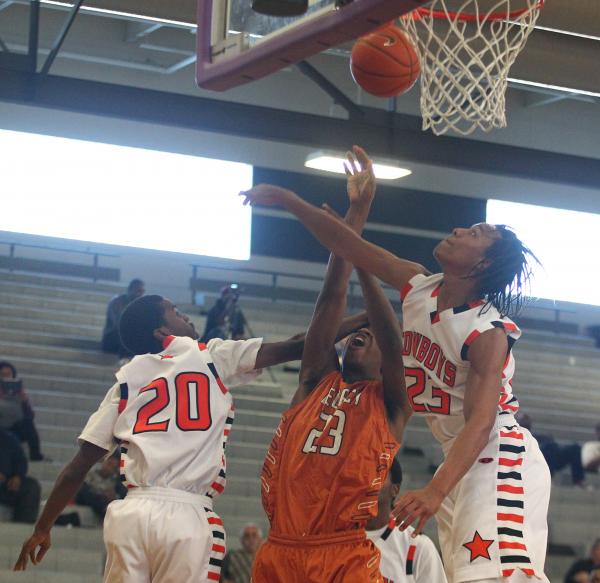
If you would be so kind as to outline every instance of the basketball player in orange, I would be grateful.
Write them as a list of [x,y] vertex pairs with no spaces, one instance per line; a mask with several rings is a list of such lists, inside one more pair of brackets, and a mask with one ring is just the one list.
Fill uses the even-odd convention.
[[[283,415],[265,459],[261,477],[263,502],[271,527],[268,540],[259,551],[253,568],[252,583],[381,583],[378,549],[365,535],[365,522],[377,514],[378,496],[401,440],[408,408],[404,385],[401,332],[394,311],[376,280],[364,273],[359,273],[370,325],[351,335],[345,346],[341,371],[334,346],[335,335],[346,309],[347,286],[353,266],[332,255],[305,342],[298,389],[289,408]],[[369,159],[360,150],[357,165],[349,155],[348,193],[351,203],[345,220],[357,233],[363,229],[374,194],[375,183]]]

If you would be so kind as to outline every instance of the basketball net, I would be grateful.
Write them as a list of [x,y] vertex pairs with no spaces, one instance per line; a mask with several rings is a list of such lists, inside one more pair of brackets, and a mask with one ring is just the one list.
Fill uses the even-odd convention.
[[413,42],[421,60],[421,108],[424,130],[430,129],[438,136],[451,130],[465,136],[479,128],[486,132],[506,126],[506,96],[508,72],[531,34],[544,0],[434,0],[428,8],[420,8],[400,19],[400,26]]

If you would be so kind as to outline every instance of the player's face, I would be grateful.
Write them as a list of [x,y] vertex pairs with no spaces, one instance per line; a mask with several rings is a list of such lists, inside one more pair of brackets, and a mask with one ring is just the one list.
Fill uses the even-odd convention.
[[486,250],[499,238],[500,234],[494,225],[483,223],[478,223],[469,228],[455,228],[450,236],[439,243],[434,250],[434,256],[444,271],[465,275],[470,274],[475,267],[484,263]]
[[350,367],[355,369],[359,368],[364,370],[367,375],[372,376],[374,371],[378,372],[381,367],[381,352],[371,331],[367,328],[363,328],[350,335],[346,343],[343,354],[343,365],[345,368]]
[[166,299],[162,301],[164,312],[164,326],[169,330],[172,335],[187,337],[194,339],[198,339],[198,334],[193,324],[190,320],[188,316],[180,312],[174,304],[169,300]]

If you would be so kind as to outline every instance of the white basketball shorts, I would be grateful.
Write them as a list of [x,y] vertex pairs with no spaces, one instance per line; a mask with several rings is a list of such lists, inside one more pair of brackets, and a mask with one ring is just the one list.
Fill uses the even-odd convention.
[[104,579],[105,583],[194,583],[219,581],[222,561],[225,553],[225,533],[220,519],[212,510],[212,502],[210,498],[172,489],[152,487],[131,489],[124,500],[114,501],[109,505],[104,524],[104,541],[108,552]]
[[459,583],[481,581],[515,583],[525,580],[548,583],[544,570],[548,530],[547,521],[551,479],[549,470],[536,441],[528,431],[509,418],[511,425],[503,426],[500,422],[492,434],[491,439],[472,467],[444,501],[437,515],[439,537],[448,583]]

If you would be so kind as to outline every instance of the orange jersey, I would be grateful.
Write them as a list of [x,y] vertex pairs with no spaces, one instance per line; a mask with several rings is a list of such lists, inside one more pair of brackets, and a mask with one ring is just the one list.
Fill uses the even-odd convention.
[[306,399],[284,413],[266,456],[261,474],[263,507],[270,521],[272,534],[293,538],[314,535],[332,534],[364,527],[367,520],[376,515],[378,495],[399,445],[389,429],[383,398],[383,387],[381,381],[364,381],[348,384],[344,382],[339,372],[333,372],[325,377]]

